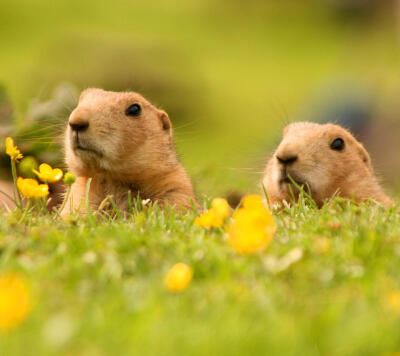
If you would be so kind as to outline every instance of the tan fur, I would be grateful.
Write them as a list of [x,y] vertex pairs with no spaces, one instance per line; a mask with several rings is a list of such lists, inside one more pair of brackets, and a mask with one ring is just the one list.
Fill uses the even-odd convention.
[[[274,204],[283,200],[290,201],[290,184],[281,180],[289,175],[300,184],[309,185],[311,196],[320,207],[325,200],[329,198],[337,192],[339,196],[353,199],[358,202],[372,198],[385,206],[389,206],[394,203],[384,192],[380,186],[374,173],[369,155],[363,146],[354,138],[350,132],[339,126],[332,124],[326,124],[322,125],[308,122],[299,122],[288,125],[284,130],[283,138],[266,167],[263,183],[271,203]],[[337,138],[342,138],[346,144],[342,151],[337,151],[330,148],[331,143]],[[287,158],[292,156],[298,156],[295,161],[287,165],[286,172],[284,166],[276,157]]]
[[[92,178],[89,195],[89,201],[92,209],[97,209],[101,203],[108,195],[112,195],[117,207],[122,210],[128,210],[128,191],[131,191],[133,199],[139,195],[141,199],[149,199],[163,206],[167,202],[178,209],[190,208],[195,199],[190,180],[177,158],[173,144],[171,124],[167,114],[155,107],[139,94],[131,92],[111,92],[98,89],[87,89],[81,95],[78,105],[70,116],[68,124],[89,123],[87,130],[78,133],[79,143],[84,149],[78,147],[76,136],[68,126],[65,141],[66,159],[69,169],[77,176],[77,180],[72,187],[71,196],[62,214],[66,215],[70,213],[71,205],[76,209],[85,205],[83,202],[88,178]],[[131,104],[139,104],[142,109],[140,116],[134,117],[125,115],[125,111]]]

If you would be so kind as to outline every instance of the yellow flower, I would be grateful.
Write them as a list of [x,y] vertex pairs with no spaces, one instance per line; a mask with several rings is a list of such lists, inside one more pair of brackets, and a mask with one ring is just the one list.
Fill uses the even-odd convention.
[[15,274],[7,274],[0,277],[0,329],[10,329],[21,323],[30,311],[30,294],[29,289],[24,279]]
[[49,193],[49,188],[47,184],[39,184],[36,180],[28,178],[26,179],[19,177],[17,180],[17,186],[20,191],[24,197],[29,198],[41,198],[47,196]]
[[53,169],[50,165],[44,163],[39,166],[39,171],[35,170],[37,169],[32,169],[32,170],[40,180],[46,183],[53,183],[57,182],[63,177],[63,173],[61,169],[57,168]]
[[265,209],[265,205],[264,204],[261,196],[259,195],[254,194],[252,195],[248,195],[243,198],[242,204],[243,208],[248,209]]
[[225,199],[221,198],[214,198],[211,204],[211,209],[207,210],[200,216],[195,219],[195,224],[201,227],[207,227],[205,228],[214,227],[219,227],[223,225],[225,219],[231,215],[231,211],[228,203]]
[[211,209],[209,210],[205,212],[200,216],[195,218],[195,224],[200,227],[210,228],[211,227],[219,227],[223,225],[225,220],[216,214],[215,210]]
[[7,137],[5,141],[6,149],[6,154],[10,156],[12,160],[17,161],[23,158],[23,156],[18,147],[14,145],[14,142],[12,138],[11,137]]
[[383,303],[387,310],[396,314],[400,314],[400,290],[393,290],[384,295],[383,302]]
[[220,198],[214,198],[211,204],[212,208],[213,211],[214,209],[215,214],[223,219],[224,219],[230,216],[231,214],[231,210],[229,204],[226,199]]
[[165,277],[164,282],[168,290],[172,292],[180,292],[184,290],[189,284],[193,276],[193,272],[192,268],[184,263],[177,263],[169,270]]
[[256,252],[268,246],[275,232],[275,227],[272,215],[268,209],[266,209],[260,196],[249,196],[243,199],[243,207],[239,209],[234,213],[232,221],[227,230],[228,236],[228,240],[232,247],[238,252],[244,254],[248,254]]

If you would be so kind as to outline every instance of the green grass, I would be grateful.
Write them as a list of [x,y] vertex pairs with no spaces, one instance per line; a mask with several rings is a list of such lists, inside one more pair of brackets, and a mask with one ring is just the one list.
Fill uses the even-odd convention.
[[[23,224],[17,224],[21,214],[13,211],[0,217],[0,272],[17,271],[26,276],[33,294],[34,307],[27,320],[14,331],[0,333],[0,355],[46,355],[238,355],[253,354],[320,355],[377,355],[400,350],[400,309],[385,303],[390,293],[400,289],[400,214],[393,209],[386,210],[373,204],[356,205],[344,200],[336,199],[319,210],[306,203],[274,212],[278,232],[266,251],[250,256],[241,256],[230,247],[221,228],[209,232],[194,225],[195,212],[182,216],[171,210],[164,212],[155,207],[135,214],[124,220],[91,216],[57,222],[50,216],[27,216]],[[164,275],[173,264],[182,260],[194,268],[194,279],[182,294],[168,294],[163,284]]]

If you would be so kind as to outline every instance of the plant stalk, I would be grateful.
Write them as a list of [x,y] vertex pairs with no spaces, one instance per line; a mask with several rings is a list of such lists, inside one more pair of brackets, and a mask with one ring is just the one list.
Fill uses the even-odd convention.
[[21,195],[18,189],[17,184],[17,175],[16,164],[15,160],[11,159],[11,167],[14,185],[14,197],[17,202],[18,200],[18,204],[15,204],[20,208],[22,208],[22,200]]

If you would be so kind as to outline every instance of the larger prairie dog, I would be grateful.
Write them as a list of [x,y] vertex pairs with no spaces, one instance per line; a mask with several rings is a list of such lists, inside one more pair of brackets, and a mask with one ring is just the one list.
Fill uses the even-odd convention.
[[295,194],[297,190],[292,184],[289,177],[302,186],[309,190],[314,201],[320,206],[327,199],[336,193],[342,197],[351,198],[358,202],[369,199],[373,199],[385,206],[389,206],[394,203],[385,193],[379,184],[372,167],[370,157],[362,144],[355,139],[351,133],[338,125],[330,124],[319,124],[308,122],[297,122],[284,127],[283,138],[266,167],[263,183],[271,203],[280,202],[284,200],[289,201],[291,197],[290,186]]
[[179,209],[191,207],[195,200],[191,182],[183,167],[179,162],[173,145],[171,121],[165,111],[159,110],[138,93],[130,92],[112,92],[99,89],[87,89],[81,94],[78,105],[70,115],[65,140],[66,161],[69,169],[77,176],[77,181],[73,184],[70,197],[62,213],[67,216],[71,208],[85,210],[84,198],[88,179],[92,178],[89,194],[90,209],[97,209],[106,196],[111,196],[120,210],[128,210],[128,192],[131,191],[132,198],[148,199],[163,206],[167,203]]

